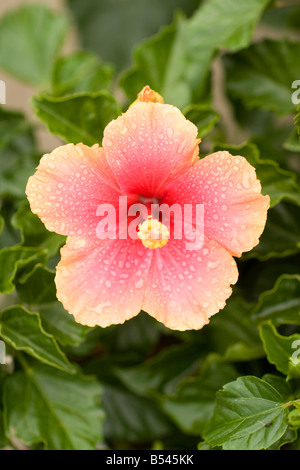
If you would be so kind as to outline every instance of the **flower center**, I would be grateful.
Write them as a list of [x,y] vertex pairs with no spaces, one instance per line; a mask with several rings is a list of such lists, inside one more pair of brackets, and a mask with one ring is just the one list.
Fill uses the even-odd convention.
[[146,248],[154,249],[163,247],[167,243],[170,236],[170,233],[167,227],[156,219],[152,219],[150,214],[147,219],[142,222],[138,227],[138,236],[141,241]]

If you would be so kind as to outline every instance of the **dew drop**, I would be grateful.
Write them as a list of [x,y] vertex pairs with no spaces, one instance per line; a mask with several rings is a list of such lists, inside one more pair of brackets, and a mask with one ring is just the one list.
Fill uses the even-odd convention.
[[219,265],[220,264],[219,261],[212,261],[208,262],[208,265],[207,265],[209,269],[216,269]]
[[135,285],[136,289],[139,289],[143,287],[144,283],[143,279],[139,279],[139,280],[135,282]]
[[171,139],[173,135],[173,129],[172,128],[168,128],[166,131],[167,133],[167,137]]

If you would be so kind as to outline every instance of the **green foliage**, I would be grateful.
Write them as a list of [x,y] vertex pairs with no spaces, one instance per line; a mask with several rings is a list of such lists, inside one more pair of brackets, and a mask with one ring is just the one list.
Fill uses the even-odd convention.
[[32,444],[43,443],[46,449],[53,450],[57,449],[66,450],[93,450],[100,441],[101,437],[101,424],[103,420],[103,413],[99,406],[100,400],[101,388],[95,379],[78,374],[71,379],[64,373],[37,363],[34,367],[28,367],[24,370],[17,372],[6,380],[4,390],[5,419],[8,437],[16,437],[28,445]]
[[300,54],[300,43],[286,40],[265,40],[256,43],[238,54],[226,56],[226,72],[228,76],[227,85],[229,93],[235,98],[240,98],[246,106],[251,108],[256,107],[263,109],[267,109],[283,115],[293,111],[296,108],[291,99],[292,91],[292,84],[300,75],[300,63],[294,59]]
[[56,56],[62,44],[66,34],[68,23],[65,16],[54,12],[42,5],[24,5],[16,11],[9,12],[0,20],[0,67],[20,79],[34,85],[45,85],[49,82],[52,67]]
[[243,2],[232,0],[226,3],[221,0],[212,0],[202,3],[191,18],[187,19],[182,18],[171,27],[167,27],[154,38],[147,41],[135,50],[135,66],[123,75],[122,86],[132,101],[138,92],[146,83],[165,97],[166,101],[182,108],[203,98],[206,88],[206,82],[211,62],[216,51],[224,47],[234,51],[247,46],[251,38],[254,26],[269,1],[254,0]]
[[[71,9],[76,19],[81,36],[83,45],[101,56],[104,60],[114,64],[119,70],[130,64],[131,49],[134,45],[149,36],[156,33],[160,26],[170,22],[174,13],[177,9],[181,9],[187,14],[191,14],[199,2],[195,0],[152,0],[150,4],[147,0],[132,0],[125,2],[122,0],[115,0],[107,2],[106,0],[68,0]],[[117,32],[122,31],[121,37]]]
[[110,66],[102,63],[98,57],[86,51],[81,51],[79,52],[75,52],[67,56],[59,57],[54,64],[52,80],[52,92],[54,96],[59,96],[70,95],[82,92],[95,92],[110,88],[113,71]]
[[273,288],[262,293],[257,302],[252,314],[253,320],[258,323],[271,320],[276,327],[283,324],[288,324],[295,325],[300,324],[300,279],[299,275],[284,275],[279,277]]
[[254,143],[246,143],[241,145],[236,146],[225,144],[219,144],[214,147],[214,151],[223,150],[228,150],[233,155],[241,155],[245,157],[251,165],[255,167],[257,176],[262,183],[262,193],[270,196],[270,207],[274,207],[283,200],[290,201],[300,206],[300,188],[297,176],[294,172],[283,170],[276,161],[269,159],[268,160],[260,158],[259,149]]
[[209,422],[212,416],[215,405],[215,396],[217,391],[226,383],[230,382],[237,377],[237,373],[232,365],[222,364],[213,362],[204,369],[201,375],[196,377],[189,377],[179,383],[173,394],[163,396],[161,399],[163,409],[184,433],[196,435],[201,435]]
[[271,321],[269,321],[260,325],[260,333],[269,362],[275,365],[278,371],[282,372],[283,374],[287,375],[287,379],[294,378],[296,379],[300,377],[300,369],[299,365],[300,361],[296,358],[294,359],[290,352],[294,350],[296,345],[300,345],[300,335],[296,334],[289,336],[284,336],[280,335],[274,326]]
[[52,366],[70,373],[73,373],[73,368],[65,356],[59,348],[54,337],[44,331],[39,315],[35,312],[31,312],[20,306],[13,306],[3,310],[0,319],[0,334],[3,339],[17,350],[24,351],[43,362]]
[[218,122],[221,117],[215,112],[211,106],[198,104],[199,105],[190,105],[183,111],[186,118],[191,121],[197,126],[198,130],[198,134],[200,138],[203,138],[209,134],[213,129]]
[[[68,0],[84,48],[67,54],[61,50],[69,22],[66,15],[37,4],[24,6],[4,14],[0,20],[0,69],[34,87],[32,106],[40,123],[65,143],[101,144],[104,128],[126,108],[144,86],[148,85],[163,95],[165,102],[178,106],[186,117],[197,125],[201,156],[221,149],[243,156],[255,167],[264,194],[270,196],[270,208],[265,229],[257,246],[238,260],[239,280],[225,306],[201,331],[170,331],[144,312],[121,325],[89,328],[76,322],[56,298],[55,271],[66,237],[48,231],[38,217],[32,213],[25,195],[25,188],[41,157],[37,128],[28,117],[6,105],[0,106],[0,339],[6,344],[7,364],[0,365],[0,448],[19,448],[60,450],[125,449],[170,449],[299,450],[300,406],[300,124],[300,94],[292,83],[300,79],[299,57],[300,43],[283,37],[282,31],[293,33],[298,26],[299,6],[286,6],[267,0],[210,0],[198,1],[94,0]],[[276,28],[278,39],[272,38],[266,25]]]
[[216,406],[213,417],[204,433],[207,443],[212,446],[218,446],[222,445],[224,449],[231,450],[253,450],[266,449],[280,439],[286,430],[287,426],[286,422],[287,412],[286,403],[284,397],[270,384],[265,381],[253,376],[240,377],[235,381],[227,384],[217,394]]
[[[36,164],[38,160],[35,139],[32,127],[28,122],[23,114],[13,111],[9,111],[0,107],[0,198],[24,198],[24,191],[26,183],[32,171],[32,167]],[[14,171],[18,167],[18,172]]]
[[[94,93],[80,93],[63,97],[54,97],[43,95],[34,98],[33,103],[38,117],[45,122],[52,133],[61,136],[66,142],[79,143],[83,143],[90,146],[101,142],[101,136],[106,125],[120,113],[120,109],[114,97],[106,91],[102,91]],[[76,115],[76,120],[73,119]]]

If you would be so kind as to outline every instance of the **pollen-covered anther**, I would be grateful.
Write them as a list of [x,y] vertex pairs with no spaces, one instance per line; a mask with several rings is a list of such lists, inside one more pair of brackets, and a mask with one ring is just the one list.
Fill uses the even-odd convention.
[[170,237],[170,233],[168,228],[163,224],[156,219],[152,219],[150,214],[147,219],[138,226],[138,236],[141,241],[146,248],[154,249],[163,247],[168,241]]

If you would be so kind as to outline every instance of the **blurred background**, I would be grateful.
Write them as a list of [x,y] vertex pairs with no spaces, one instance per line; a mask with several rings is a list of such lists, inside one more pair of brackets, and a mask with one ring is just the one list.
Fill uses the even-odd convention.
[[[21,80],[17,80],[11,75],[0,69],[0,79],[4,80],[6,84],[6,103],[7,107],[20,111],[26,114],[31,121],[37,124],[38,122],[33,111],[30,101],[32,96],[36,93],[36,89],[30,85],[28,85]],[[57,146],[59,139],[49,133],[46,129],[39,126],[36,136],[39,142],[40,147],[42,151],[46,151],[50,148]],[[73,23],[63,47],[63,52],[68,53],[78,49],[79,45],[79,40],[76,27]],[[21,5],[28,4],[32,4],[33,2],[29,0],[2,0],[0,3],[0,17],[2,17],[6,12],[14,9]],[[66,14],[68,14],[66,2],[63,0],[39,0],[38,4],[43,4],[54,10],[62,11]]]
[[[300,340],[299,300],[300,296],[300,181],[299,104],[292,102],[292,83],[300,78],[300,0],[42,0],[34,2],[23,0],[0,0],[0,79],[6,83],[6,104],[0,107],[0,337],[6,342],[8,361],[0,370],[0,448],[26,448],[197,449],[198,444],[207,449],[215,440],[204,440],[207,427],[215,428],[212,418],[218,390],[238,377],[263,378],[277,373],[273,386],[280,393],[300,397],[300,366],[291,369],[289,357],[293,340]],[[43,154],[66,142],[92,144],[101,141],[105,126],[128,107],[142,87],[147,84],[163,95],[167,103],[175,104],[199,129],[201,157],[216,150],[227,149],[234,155],[243,155],[256,169],[263,193],[270,196],[271,204],[265,229],[258,245],[238,259],[239,280],[224,309],[202,330],[181,332],[168,329],[144,312],[121,325],[87,328],[74,321],[57,300],[54,276],[65,237],[47,230],[37,216],[32,213],[25,195],[25,187]],[[300,450],[300,434],[279,417],[256,438],[255,448],[278,448],[290,441]],[[50,404],[48,408],[32,382],[33,375]],[[260,396],[260,388],[253,387],[262,403],[268,403],[268,396]],[[245,410],[238,410],[241,417],[251,409],[246,400]],[[253,430],[244,427],[245,441]],[[221,443],[229,448],[237,443],[225,441]],[[286,434],[283,440],[273,429]],[[62,423],[67,432],[61,435]],[[53,420],[53,409],[59,420]]]
[[[38,0],[37,4],[42,4],[56,11],[60,11],[69,18],[69,30],[61,50],[61,54],[68,54],[83,48],[93,51],[105,62],[109,63],[113,68],[118,79],[118,73],[132,65],[134,48],[144,39],[157,33],[161,27],[169,24],[178,16],[182,14],[188,17],[201,5],[201,0],[156,0],[149,2],[145,0]],[[300,40],[300,0],[284,0],[272,2],[276,8],[263,14],[263,21],[259,22],[254,31],[253,41],[261,40],[265,38],[277,39],[286,38],[293,40]],[[56,146],[60,140],[48,132],[37,120],[30,102],[37,89],[15,78],[0,67],[0,79],[4,80],[6,84],[7,106],[25,113],[31,121],[38,125],[36,136],[41,150],[46,151]],[[219,56],[212,62],[213,83],[213,107],[225,118],[223,124],[226,128],[228,140],[234,143],[240,143],[246,135],[240,127],[238,130],[232,116],[232,111],[224,94],[224,72]],[[22,5],[34,3],[30,0],[2,0],[0,4],[0,18],[5,13]],[[122,101],[122,92],[119,88],[115,88],[115,92]]]

